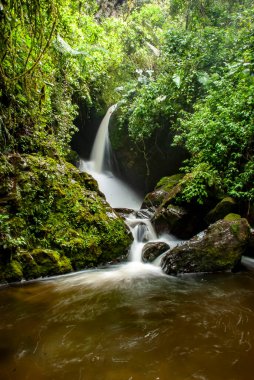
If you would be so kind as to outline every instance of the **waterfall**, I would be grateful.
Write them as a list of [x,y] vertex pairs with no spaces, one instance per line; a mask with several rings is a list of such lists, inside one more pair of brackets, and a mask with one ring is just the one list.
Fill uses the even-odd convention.
[[80,160],[80,165],[79,167],[81,171],[85,171],[91,174],[98,182],[99,188],[105,195],[107,200],[112,207],[117,208],[122,208],[139,209],[142,201],[141,197],[129,186],[122,180],[114,175],[112,171],[111,160],[111,148],[108,133],[108,127],[110,118],[116,107],[116,105],[112,105],[108,110],[99,127],[93,146],[91,155],[89,161]]
[[[110,163],[110,145],[108,133],[108,126],[111,115],[114,111],[116,109],[116,105],[112,105],[108,110],[101,123],[96,136],[92,150],[91,155],[91,160],[93,168],[94,171],[100,173],[103,171],[105,162]],[[110,164],[108,164],[110,170]]]
[[126,221],[130,228],[132,232],[134,240],[130,248],[129,257],[130,261],[137,262],[142,262],[142,250],[146,243],[149,242],[153,241],[157,241],[157,236],[155,231],[149,219],[145,219],[135,218],[135,216],[133,216],[133,218],[130,217],[126,219]]
[[[108,133],[108,127],[110,118],[116,107],[116,105],[110,107],[100,125],[93,146],[91,156],[89,161],[80,160],[80,170],[89,172],[98,182],[100,190],[104,193],[109,204],[115,208],[126,208],[134,210],[139,210],[142,200],[135,191],[124,182],[113,174],[111,164],[112,161],[110,156],[111,152],[111,148]],[[150,221],[149,217],[138,217],[134,211],[125,219],[133,235],[134,240],[130,248],[129,257],[129,264],[124,266],[124,276],[126,276],[126,268],[128,268],[128,273],[153,272],[161,272],[158,267],[160,260],[156,259],[156,265],[146,264],[142,263],[142,251],[147,242],[166,242],[171,247],[176,246],[177,240],[173,237],[168,235],[157,237],[156,233]]]

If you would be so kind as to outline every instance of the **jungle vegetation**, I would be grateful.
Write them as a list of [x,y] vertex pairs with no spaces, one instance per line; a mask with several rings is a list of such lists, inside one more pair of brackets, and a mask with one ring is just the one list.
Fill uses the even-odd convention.
[[[183,173],[190,173],[181,196],[183,200],[204,203],[208,195],[207,188],[212,186],[222,192],[250,205],[254,198],[254,8],[252,0],[130,0],[126,1],[66,0],[0,0],[0,104],[1,186],[1,237],[7,244],[8,258],[20,249],[37,248],[38,238],[45,243],[43,248],[48,249],[49,236],[42,233],[48,222],[56,198],[63,190],[56,187],[54,179],[58,181],[59,171],[55,175],[53,167],[72,160],[70,142],[77,129],[75,119],[78,113],[78,105],[81,100],[91,112],[103,113],[109,105],[117,102],[122,109],[120,125],[128,124],[128,135],[133,142],[145,144],[159,128],[168,128],[175,133],[174,144],[181,144],[189,151],[189,158],[182,167]],[[34,188],[29,187],[30,179],[21,175],[17,184],[17,167],[31,166],[31,171],[46,170],[43,175],[50,184],[48,188],[34,174]],[[28,206],[20,199],[20,193],[24,198],[28,195]],[[33,208],[34,201],[40,192],[40,202]],[[36,226],[28,233],[27,229],[30,222]],[[66,213],[74,215],[74,208]],[[55,195],[49,195],[51,186]],[[89,205],[93,208],[104,206]]]

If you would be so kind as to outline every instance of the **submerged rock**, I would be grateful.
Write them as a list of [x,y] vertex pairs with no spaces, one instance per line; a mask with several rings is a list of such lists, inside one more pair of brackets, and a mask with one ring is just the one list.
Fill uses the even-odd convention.
[[197,235],[187,242],[181,245],[176,247],[167,253],[163,259],[161,265],[164,272],[168,274],[175,275],[182,273],[207,272],[213,272],[229,270],[235,270],[239,264],[242,256],[247,246],[250,234],[250,228],[246,219],[243,218],[231,221],[221,220],[213,224],[201,235]]
[[167,243],[161,242],[150,242],[146,244],[145,245],[142,250],[142,258],[143,262],[151,262],[155,260],[158,257],[165,252],[170,249],[170,247]]

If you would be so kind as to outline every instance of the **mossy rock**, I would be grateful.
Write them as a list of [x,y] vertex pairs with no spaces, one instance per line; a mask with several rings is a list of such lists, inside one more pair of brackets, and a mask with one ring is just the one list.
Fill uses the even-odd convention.
[[56,251],[48,249],[43,249],[37,248],[30,252],[22,252],[19,256],[21,262],[23,267],[23,278],[28,279],[49,276],[62,274],[70,272],[73,270],[70,260],[65,256],[60,254]]
[[230,214],[234,213],[237,209],[237,205],[234,199],[230,197],[225,197],[206,215],[205,219],[208,224],[210,224],[222,219],[229,214]]
[[3,264],[0,264],[0,283],[9,282],[17,282],[22,280],[23,278],[23,270],[22,266],[20,262],[16,260],[12,260],[11,262]]
[[142,258],[143,262],[147,263],[148,262],[152,262],[158,257],[165,252],[170,249],[169,245],[167,243],[163,242],[147,242],[149,243],[145,244],[142,250]]
[[[21,263],[23,278],[33,278],[41,276],[64,273],[68,271],[95,266],[113,260],[127,252],[132,239],[123,219],[116,214],[106,201],[104,196],[98,189],[97,183],[88,173],[81,173],[71,164],[63,160],[36,155],[18,154],[0,160],[1,175],[0,188],[0,262],[9,263],[15,260]],[[2,279],[8,281],[12,278],[10,267],[7,272],[3,270]],[[21,273],[13,270],[13,278],[21,278]]]
[[192,239],[185,243],[172,249],[162,260],[162,267],[165,273],[176,275],[182,273],[207,272],[216,272],[230,270],[236,270],[240,263],[241,257],[246,251],[250,235],[250,227],[246,219],[242,218],[231,221],[221,220],[209,226],[202,236],[199,235],[192,238]]
[[146,208],[155,207],[159,207],[162,203],[165,198],[168,194],[168,192],[167,192],[162,189],[157,189],[152,192],[148,193],[145,197],[141,206],[142,209]]
[[162,189],[165,191],[169,191],[172,187],[176,185],[181,181],[184,176],[184,174],[175,174],[175,175],[164,177],[160,179],[160,180],[157,184],[155,188],[156,189]]
[[154,190],[146,195],[142,204],[141,208],[155,207],[159,208],[160,206],[165,204],[166,200],[168,204],[168,202],[172,197],[175,193],[174,189],[180,189],[178,185],[178,187],[176,187],[184,176],[183,174],[177,174],[170,176],[161,178],[160,180],[157,184]]
[[233,221],[241,219],[241,216],[239,214],[231,213],[229,214],[227,214],[224,218],[225,221]]

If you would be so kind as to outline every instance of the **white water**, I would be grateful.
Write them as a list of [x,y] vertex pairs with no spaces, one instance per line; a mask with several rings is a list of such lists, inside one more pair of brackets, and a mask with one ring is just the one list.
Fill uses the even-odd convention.
[[140,208],[143,199],[130,187],[123,181],[112,173],[111,162],[111,149],[108,134],[108,126],[111,115],[116,108],[116,105],[112,105],[108,110],[103,120],[102,121],[96,136],[92,150],[91,156],[89,161],[81,160],[79,168],[81,171],[85,171],[92,175],[97,181],[100,189],[105,195],[108,202],[113,208],[128,208],[136,210]]
[[[97,284],[93,286],[100,286],[117,283],[121,281],[125,282],[136,277],[151,275],[164,275],[159,267],[162,255],[155,260],[153,264],[142,263],[142,250],[147,242],[166,242],[172,248],[180,242],[171,235],[166,235],[158,237],[149,219],[147,218],[137,218],[134,211],[128,217],[126,221],[133,235],[134,239],[129,252],[129,263],[111,269],[106,271],[93,271],[82,273],[77,277],[75,276],[74,282],[78,284]],[[100,190],[104,193],[109,204],[115,208],[126,208],[134,210],[139,210],[142,200],[135,191],[120,179],[115,176],[111,169],[111,149],[108,134],[108,126],[110,118],[117,106],[110,107],[101,123],[96,136],[89,161],[80,160],[80,170],[88,172],[97,180]],[[69,287],[70,282],[73,283],[73,278],[66,280]]]
[[95,172],[101,173],[104,168],[103,166],[104,162],[104,156],[106,160],[107,159],[107,155],[109,155],[109,153],[106,148],[108,148],[109,144],[108,130],[108,126],[111,115],[114,111],[116,109],[116,105],[112,105],[108,110],[101,123],[96,136],[92,150],[91,155],[91,160],[93,168]]

